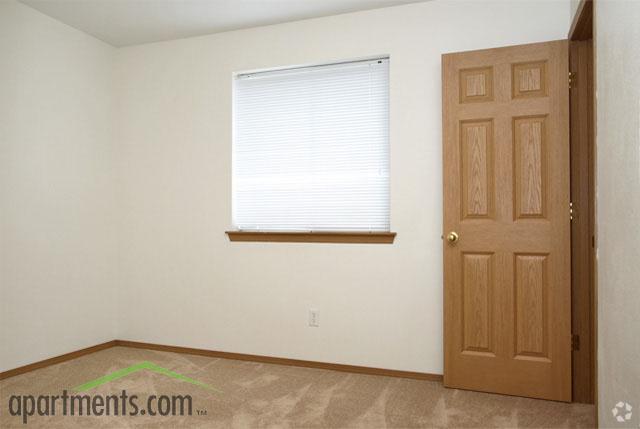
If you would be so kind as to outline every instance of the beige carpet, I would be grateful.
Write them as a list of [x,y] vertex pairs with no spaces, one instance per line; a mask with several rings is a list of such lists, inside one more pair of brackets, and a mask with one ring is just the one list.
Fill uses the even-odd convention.
[[[74,360],[4,380],[0,384],[1,409],[0,428],[80,428],[101,427],[116,428],[139,427],[237,428],[354,427],[366,428],[489,427],[594,427],[594,406],[562,403],[447,389],[441,383],[386,377],[353,374],[323,370],[291,367],[116,347]],[[221,393],[144,369],[84,392],[91,395],[120,395],[124,388],[129,395],[139,394],[141,408],[145,408],[148,395],[192,395],[193,416],[42,416],[34,415],[28,418],[28,424],[23,426],[21,417],[9,415],[8,406],[11,395],[61,395],[64,389],[75,395],[74,387],[145,360],[218,389]],[[206,415],[197,415],[197,411],[206,411]]]

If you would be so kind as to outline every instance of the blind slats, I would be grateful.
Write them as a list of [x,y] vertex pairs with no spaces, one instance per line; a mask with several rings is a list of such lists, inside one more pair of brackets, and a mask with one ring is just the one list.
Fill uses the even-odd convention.
[[234,81],[233,214],[234,227],[244,230],[295,231],[349,230],[354,231],[389,231],[389,71],[388,58],[375,60],[239,75]]

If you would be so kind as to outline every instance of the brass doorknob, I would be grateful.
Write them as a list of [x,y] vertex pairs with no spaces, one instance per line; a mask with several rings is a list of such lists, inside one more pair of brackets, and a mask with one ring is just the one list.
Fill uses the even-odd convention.
[[459,237],[459,236],[454,230],[447,235],[447,241],[450,243],[454,243],[458,241]]

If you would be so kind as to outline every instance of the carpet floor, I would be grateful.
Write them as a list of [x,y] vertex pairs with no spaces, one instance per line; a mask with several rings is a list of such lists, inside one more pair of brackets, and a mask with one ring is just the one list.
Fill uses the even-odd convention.
[[[595,426],[593,405],[571,404],[481,393],[443,388],[442,383],[257,363],[119,347],[115,347],[73,360],[0,381],[0,428],[150,428],[157,427],[178,428],[417,428],[474,427],[580,428]],[[77,415],[79,403],[89,401],[98,407],[93,410],[104,415],[62,416],[62,398],[52,400],[53,395],[62,396],[65,389],[69,395],[90,395],[86,401],[68,400],[67,409],[72,401]],[[180,400],[171,398],[178,395],[192,398],[192,415],[179,415]],[[117,394],[120,412],[124,411],[121,402],[123,389],[126,393],[127,416],[114,416]],[[98,386],[83,386],[89,390],[79,392],[79,386],[109,374],[114,375],[95,382]],[[137,415],[128,415],[134,410],[130,402],[136,394]],[[119,371],[143,362],[151,362],[125,371]],[[101,400],[110,404],[110,415],[106,416],[106,403],[100,404]],[[56,404],[56,415],[39,415],[53,412],[52,403]],[[188,413],[188,402],[185,398],[183,409]],[[26,415],[27,425],[22,424]]]

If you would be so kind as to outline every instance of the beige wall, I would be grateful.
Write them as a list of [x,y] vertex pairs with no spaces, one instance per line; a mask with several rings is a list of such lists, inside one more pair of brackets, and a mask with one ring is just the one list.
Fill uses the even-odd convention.
[[570,16],[571,18],[570,23],[572,23],[574,18],[576,14],[581,1],[582,0],[570,0],[569,2],[570,12]]
[[16,367],[113,339],[116,334],[116,260],[114,178],[115,154],[112,143],[112,69],[115,49],[14,1],[0,1],[0,371]]
[[[229,351],[435,373],[442,373],[442,269],[441,246],[442,199],[441,136],[441,78],[440,59],[441,53],[566,38],[570,9],[567,2],[463,2],[435,1],[122,49],[117,52],[118,143],[124,187],[120,207],[123,215],[121,327],[120,336],[125,339]],[[398,234],[395,245],[230,243],[223,232],[231,226],[231,73],[246,70],[349,59],[382,54],[390,54],[391,116],[391,226]],[[306,327],[309,307],[320,311],[320,328]]]
[[[598,380],[599,422],[601,427],[640,427],[640,227],[638,221],[640,217],[640,72],[640,2],[628,1],[598,1],[596,4],[595,17],[597,70],[597,217],[598,239],[597,253],[598,269]],[[633,415],[631,420],[623,424],[614,421],[611,410],[621,400],[633,405]]]

